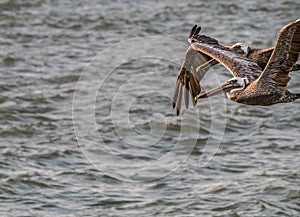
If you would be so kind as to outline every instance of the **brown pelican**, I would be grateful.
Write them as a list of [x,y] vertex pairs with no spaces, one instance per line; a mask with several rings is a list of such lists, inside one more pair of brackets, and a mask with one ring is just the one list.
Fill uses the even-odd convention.
[[[173,108],[177,107],[176,108],[176,112],[179,116],[181,106],[182,96],[184,92],[185,104],[188,108],[189,100],[189,91],[193,100],[201,91],[201,87],[199,83],[202,79],[211,66],[218,64],[219,62],[207,55],[199,51],[195,50],[190,46],[187,50],[185,56],[184,61],[179,71],[175,90],[173,98]],[[233,51],[241,55],[245,53],[244,48],[246,47],[241,44],[236,44],[232,46],[224,46],[224,49],[228,49]],[[196,35],[200,32],[201,28],[195,25],[192,30],[190,34],[189,38]],[[197,100],[194,100],[193,103],[196,104]],[[215,40],[214,38],[210,40]]]
[[[201,90],[199,82],[203,77],[210,67],[219,63],[217,59],[214,59],[214,57],[205,53],[200,49],[195,47],[195,46],[192,42],[191,45],[187,50],[183,64],[179,72],[173,99],[173,107],[176,107],[176,112],[179,116],[181,102],[182,98],[183,88],[182,86],[185,86],[185,94],[184,95],[186,107],[187,107],[189,103],[188,101],[189,97],[188,92],[189,90],[194,101],[194,106],[198,98],[208,97],[208,94],[195,97],[199,94]],[[205,37],[206,43],[213,44],[218,44],[218,48],[224,50],[233,52],[237,55],[247,58],[254,62],[263,70],[264,70],[275,48],[259,49],[252,49],[244,44],[238,43],[232,46],[223,46],[219,44],[216,40],[203,35],[202,36],[202,41]],[[194,26],[190,34],[189,38],[195,40],[195,38],[199,37],[198,33],[200,32],[201,28],[196,26]],[[300,66],[295,64],[291,70],[299,70]]]
[[[201,91],[201,87],[199,83],[210,68],[211,67],[219,63],[218,61],[210,57],[199,51],[195,50],[190,46],[187,50],[185,56],[184,61],[179,71],[177,79],[176,86],[173,99],[173,108],[177,107],[176,108],[176,112],[178,116],[180,112],[182,97],[183,92],[184,94],[185,104],[187,109],[189,103],[189,96],[188,92],[190,92],[193,100],[194,107],[197,101],[195,98]],[[232,46],[224,46],[225,49],[228,49],[242,56],[246,56],[259,64],[263,69],[268,61],[272,53],[273,48],[263,49],[252,49],[240,43],[237,43]]]
[[216,88],[204,94],[196,96],[195,100],[215,95],[220,93],[225,92],[230,100],[249,105],[261,105],[266,106],[278,103],[288,103],[300,98],[300,94],[291,93],[287,89],[287,85],[290,79],[289,73],[295,65],[300,53],[300,19],[299,19],[283,27],[280,31],[275,46],[269,59],[264,69],[263,69],[254,61],[226,49],[215,40],[213,40],[205,35],[193,34],[189,39],[192,48],[205,54],[216,60],[222,64],[232,73],[234,77]]

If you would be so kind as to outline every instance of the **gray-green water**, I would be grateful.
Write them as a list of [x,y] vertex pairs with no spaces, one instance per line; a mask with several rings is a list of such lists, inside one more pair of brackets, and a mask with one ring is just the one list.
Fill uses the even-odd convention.
[[[92,1],[5,0],[0,2],[0,68],[1,72],[0,87],[0,216],[300,216],[300,102],[268,107],[251,107],[233,103],[221,96],[199,102],[197,108],[190,108],[177,118],[171,107],[171,100],[178,70],[187,47],[186,39],[193,24],[202,25],[203,33],[218,39],[221,43],[228,44],[243,42],[253,47],[273,47],[280,27],[300,17],[300,4],[295,1],[185,1]],[[219,65],[211,71],[203,81],[203,88],[210,88],[231,76]],[[289,89],[299,93],[300,72],[293,72]]]

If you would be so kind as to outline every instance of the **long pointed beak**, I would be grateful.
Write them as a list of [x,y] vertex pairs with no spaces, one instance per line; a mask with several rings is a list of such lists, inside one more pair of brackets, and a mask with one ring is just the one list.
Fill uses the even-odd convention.
[[197,95],[194,99],[195,101],[199,99],[206,98],[210,97],[211,96],[217,95],[221,93],[229,91],[233,89],[237,88],[236,85],[233,84],[229,82],[226,82],[217,87],[203,94],[201,94]]

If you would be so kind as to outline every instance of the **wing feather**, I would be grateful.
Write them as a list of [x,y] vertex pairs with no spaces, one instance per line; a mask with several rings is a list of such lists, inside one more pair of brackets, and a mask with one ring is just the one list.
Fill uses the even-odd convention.
[[297,61],[300,53],[300,18],[284,27],[280,30],[278,38],[273,52],[263,72],[260,76],[258,82],[263,83],[269,82],[270,83],[275,83],[277,86],[286,87],[290,79],[289,74],[293,67]]
[[172,101],[173,109],[177,106],[176,105],[177,99],[178,97],[181,84],[180,82],[177,82],[176,85],[173,97],[173,103]]
[[183,87],[181,84],[180,86],[178,94],[178,97],[176,103],[176,111],[177,117],[180,113],[181,108],[182,98]]
[[[198,73],[196,72],[196,68],[200,65],[204,64],[205,63],[211,59],[211,57],[204,54],[189,47],[186,52],[184,60],[179,72],[177,79],[176,85],[173,98],[173,107],[175,108],[179,102],[178,98],[179,96],[180,85],[182,85],[189,91],[191,96],[192,96],[192,99],[199,94],[200,94],[201,90],[198,77],[199,77]],[[188,106],[189,98],[189,94],[184,94],[185,101],[186,105],[187,108]],[[178,115],[181,112],[179,111]],[[193,31],[197,31],[197,28],[196,30]]]
[[189,104],[189,89],[188,88],[184,88],[184,95],[185,103],[185,107],[188,108]]
[[272,48],[260,49],[252,49],[249,54],[248,52],[247,58],[255,62],[260,66],[262,70],[264,70],[273,52],[274,48],[275,47],[270,47]]
[[196,74],[199,81],[203,80],[202,79],[210,68],[215,65],[219,63],[219,62],[214,59],[212,59],[203,64],[197,67],[196,70],[197,73]]

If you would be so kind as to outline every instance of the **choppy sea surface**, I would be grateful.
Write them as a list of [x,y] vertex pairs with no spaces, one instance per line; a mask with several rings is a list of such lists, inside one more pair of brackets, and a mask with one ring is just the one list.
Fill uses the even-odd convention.
[[[300,2],[287,0],[273,1],[132,1],[10,0],[2,0],[0,4],[0,171],[0,216],[300,216],[300,101],[266,107],[252,107],[234,103],[222,96],[200,101],[195,109],[192,105],[177,118],[171,106],[171,100],[178,71],[188,45],[187,37],[192,26],[196,24],[202,26],[202,33],[217,38],[221,44],[245,43],[252,47],[265,48],[274,46],[279,28],[300,17]],[[209,89],[232,76],[221,66],[216,66],[210,71],[202,82],[203,89]],[[300,71],[292,73],[289,88],[292,92],[300,92]]]

